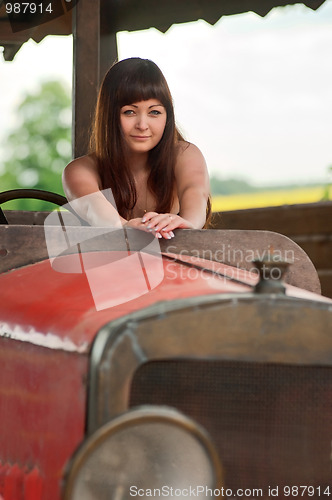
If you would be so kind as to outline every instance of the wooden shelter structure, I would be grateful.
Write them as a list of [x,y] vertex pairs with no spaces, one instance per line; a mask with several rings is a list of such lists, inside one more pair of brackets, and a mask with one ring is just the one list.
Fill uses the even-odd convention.
[[85,154],[88,140],[88,130],[87,123],[90,123],[101,79],[108,68],[117,57],[116,33],[120,31],[134,31],[154,27],[165,33],[172,24],[184,23],[202,19],[213,25],[223,16],[252,11],[264,17],[273,7],[302,3],[312,9],[318,9],[326,0],[231,0],[157,0],[145,0],[144,4],[136,0],[93,0],[58,0],[52,3],[53,12],[44,11],[33,14],[16,14],[11,19],[6,12],[5,1],[0,2],[0,46],[4,47],[3,56],[6,61],[11,61],[22,45],[31,38],[36,42],[40,42],[46,35],[66,35],[73,34],[74,51],[73,72],[73,157]]

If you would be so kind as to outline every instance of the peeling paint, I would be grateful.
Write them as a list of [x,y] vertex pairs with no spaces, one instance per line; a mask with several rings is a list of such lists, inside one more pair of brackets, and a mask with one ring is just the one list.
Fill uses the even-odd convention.
[[8,338],[24,342],[54,350],[61,350],[69,352],[83,353],[87,353],[89,349],[89,342],[84,342],[79,345],[75,344],[72,340],[65,338],[63,339],[52,333],[41,333],[32,328],[28,330],[24,330],[19,326],[12,326],[6,323],[0,323],[0,337]]

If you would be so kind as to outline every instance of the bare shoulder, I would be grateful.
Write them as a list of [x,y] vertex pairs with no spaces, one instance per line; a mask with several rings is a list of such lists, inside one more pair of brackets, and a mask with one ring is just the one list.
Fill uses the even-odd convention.
[[80,157],[73,160],[65,167],[64,171],[64,175],[69,176],[77,174],[78,175],[83,172],[94,174],[97,174],[97,164],[95,158],[91,155],[86,155],[81,157]]
[[94,192],[100,189],[100,178],[98,172],[97,163],[95,159],[92,155],[86,155],[72,160],[65,168],[63,172],[62,179],[63,187],[68,198],[73,198]]
[[191,167],[191,168],[196,167],[196,168],[206,170],[206,164],[205,159],[201,151],[197,146],[192,143],[186,142],[181,140],[178,145],[177,157],[176,162],[175,170],[183,169],[187,165]]
[[178,151],[178,155],[189,154],[202,154],[201,150],[191,142],[185,141],[179,141],[178,146],[177,144]]
[[175,178],[178,191],[180,194],[188,187],[193,186],[203,188],[208,191],[209,189],[209,179],[207,167],[204,156],[198,147],[191,143],[185,142],[184,141],[179,143],[178,148],[178,152],[175,167]]

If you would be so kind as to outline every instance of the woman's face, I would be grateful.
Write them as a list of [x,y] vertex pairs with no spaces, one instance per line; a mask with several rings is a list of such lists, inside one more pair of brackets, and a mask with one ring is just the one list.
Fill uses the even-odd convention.
[[123,134],[131,152],[138,153],[146,153],[155,147],[161,139],[165,128],[167,116],[166,110],[160,101],[156,99],[151,99],[142,101],[123,106],[120,111],[120,121]]

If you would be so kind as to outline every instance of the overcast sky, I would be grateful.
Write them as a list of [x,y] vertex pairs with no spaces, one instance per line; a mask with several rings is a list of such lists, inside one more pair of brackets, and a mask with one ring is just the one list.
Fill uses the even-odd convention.
[[[210,173],[225,177],[241,177],[260,184],[303,182],[327,179],[327,167],[332,164],[332,0],[327,0],[317,12],[300,5],[274,9],[264,19],[252,13],[223,17],[214,27],[202,21],[172,26],[165,35],[154,29],[133,33],[118,33],[120,59],[133,56],[150,58],[158,64],[166,76],[173,95],[178,124],[188,140],[200,147],[206,157]],[[38,45],[33,42],[26,43],[11,63],[0,60],[0,143],[15,124],[14,110],[26,92],[36,90],[40,81],[55,78],[63,80],[71,86],[72,56],[72,37],[48,37]],[[4,155],[4,145],[0,151]]]

